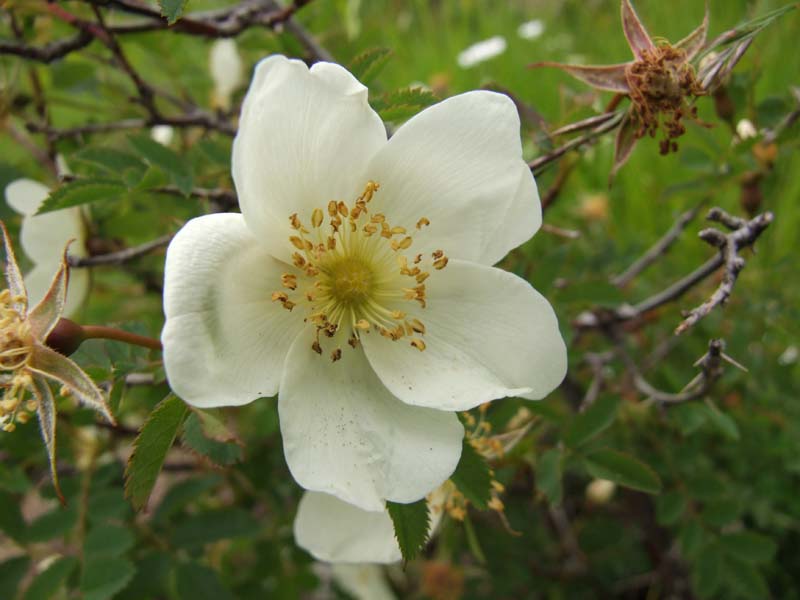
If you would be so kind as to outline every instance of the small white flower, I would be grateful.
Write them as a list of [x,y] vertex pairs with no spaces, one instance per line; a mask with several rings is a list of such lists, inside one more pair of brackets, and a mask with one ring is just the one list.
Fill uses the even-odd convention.
[[800,351],[798,349],[796,345],[789,345],[784,351],[778,358],[778,363],[782,366],[787,366],[795,363],[800,355]]
[[507,47],[507,43],[504,37],[498,35],[488,39],[475,43],[464,50],[457,56],[457,62],[460,67],[466,69],[491,59],[505,52]]
[[[71,240],[74,240],[69,249],[71,254],[80,257],[87,256],[85,245],[87,230],[82,211],[79,207],[63,209],[40,215],[35,215],[40,206],[49,195],[49,189],[41,183],[28,179],[20,179],[9,183],[5,190],[6,203],[23,217],[20,233],[20,241],[25,254],[34,264],[33,268],[25,274],[24,281],[32,304],[38,303],[45,295],[50,286],[53,276],[61,262],[65,245]],[[70,316],[82,305],[88,293],[89,285],[89,273],[87,269],[81,268],[70,271],[68,294],[63,316]]]
[[233,146],[233,174],[242,214],[214,214],[193,219],[180,230],[168,248],[165,273],[164,362],[171,388],[186,402],[201,407],[242,405],[276,393],[286,461],[296,481],[306,489],[329,493],[366,510],[383,511],[385,500],[408,503],[420,499],[450,476],[459,460],[463,429],[455,413],[507,395],[541,399],[560,383],[566,371],[566,351],[552,307],[525,280],[490,266],[533,235],[542,222],[535,181],[522,157],[518,113],[508,96],[482,91],[456,96],[422,111],[387,140],[384,124],[367,103],[367,89],[341,66],[319,62],[310,69],[302,62],[275,55],[259,63],[242,108],[239,130]]
[[243,84],[243,65],[235,41],[231,39],[219,39],[212,44],[209,57],[209,67],[214,86],[213,103],[223,110],[229,110],[231,103],[231,95]]
[[737,123],[736,128],[736,133],[739,139],[743,141],[749,139],[756,137],[758,135],[758,131],[752,122],[748,119],[742,119]]
[[616,484],[612,481],[604,479],[593,479],[586,488],[586,496],[589,501],[594,504],[600,505],[608,503],[614,495],[616,488]]
[[518,36],[523,39],[532,40],[539,38],[543,33],[545,28],[542,20],[534,19],[521,24],[517,30]]
[[172,126],[166,125],[157,125],[151,128],[151,138],[160,144],[167,146],[170,144],[174,136],[174,130]]

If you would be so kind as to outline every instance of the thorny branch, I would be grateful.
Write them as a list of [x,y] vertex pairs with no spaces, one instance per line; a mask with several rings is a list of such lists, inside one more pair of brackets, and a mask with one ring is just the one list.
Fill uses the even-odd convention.
[[687,291],[702,281],[721,267],[725,267],[722,283],[708,300],[688,314],[686,318],[676,330],[676,334],[680,334],[727,300],[730,295],[739,272],[744,267],[744,259],[737,253],[748,246],[752,246],[773,220],[773,215],[769,212],[761,214],[750,220],[733,217],[719,208],[709,210],[708,219],[721,223],[733,231],[727,234],[715,229],[706,229],[700,232],[700,238],[719,248],[719,254],[712,258],[688,275],[669,286],[662,291],[634,305],[624,304],[614,308],[601,308],[583,312],[573,321],[576,328],[584,330],[609,327],[620,323],[637,319],[649,312],[680,297]]
[[86,257],[78,257],[71,255],[68,256],[68,262],[70,266],[74,268],[95,266],[100,265],[112,265],[121,264],[149,253],[157,249],[164,247],[169,243],[173,236],[168,234],[146,243],[133,247],[110,253]]

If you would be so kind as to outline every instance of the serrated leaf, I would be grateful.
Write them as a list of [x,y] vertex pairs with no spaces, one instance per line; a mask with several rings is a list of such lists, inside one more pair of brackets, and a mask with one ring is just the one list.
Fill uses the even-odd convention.
[[101,524],[93,527],[86,536],[84,543],[84,556],[86,560],[93,559],[97,557],[115,557],[123,554],[134,545],[135,539],[132,533],[125,527],[107,524]]
[[82,600],[107,600],[111,598],[128,584],[136,572],[136,568],[130,560],[119,557],[105,557],[87,560],[84,566],[81,582]]
[[12,599],[16,596],[16,592],[19,584],[27,572],[30,565],[30,559],[26,556],[18,556],[0,563],[0,590],[6,591]]
[[169,25],[173,25],[176,21],[180,19],[189,0],[157,0],[161,11],[161,15],[166,19]]
[[70,161],[83,163],[99,169],[107,176],[113,177],[122,176],[123,181],[140,179],[146,168],[146,164],[137,157],[129,153],[114,148],[104,147],[90,147],[74,154],[70,157]]
[[535,473],[536,487],[547,499],[550,504],[557,505],[561,503],[563,495],[562,480],[562,451],[558,448],[552,448],[540,456],[535,469]]
[[427,503],[425,498],[410,504],[402,504],[387,501],[386,506],[393,523],[395,535],[399,545],[404,561],[412,560],[418,555],[428,538],[430,523]]
[[73,557],[64,557],[55,561],[44,571],[36,576],[24,595],[22,600],[51,600],[57,592],[61,589],[63,584],[78,564],[78,560]]
[[117,200],[123,197],[126,191],[125,185],[118,181],[110,179],[98,179],[78,179],[65,184],[52,191],[39,208],[37,215],[99,201],[109,202]]
[[589,441],[598,435],[612,424],[616,416],[620,400],[614,396],[604,396],[598,400],[584,412],[576,416],[565,432],[564,440],[569,446],[577,447]]
[[173,443],[180,427],[188,412],[187,406],[175,396],[167,396],[153,411],[142,427],[134,443],[134,450],[128,462],[125,473],[125,489],[126,495],[137,510],[145,506],[167,454]]
[[9,537],[17,541],[22,541],[25,534],[25,522],[20,509],[21,502],[17,497],[9,493],[0,491],[0,530]]
[[714,595],[722,584],[721,577],[723,565],[722,556],[719,548],[715,543],[704,547],[692,564],[691,573],[692,586],[698,597],[703,598],[708,598]]
[[221,478],[216,475],[206,477],[189,479],[185,481],[178,482],[171,487],[160,503],[153,517],[153,523],[166,523],[170,516],[213,487],[219,484]]
[[689,558],[693,557],[700,549],[705,538],[705,534],[702,526],[698,519],[691,519],[681,528],[678,535],[678,539],[683,555]]
[[659,525],[666,526],[673,525],[679,521],[685,510],[686,506],[686,498],[681,492],[673,491],[660,495],[656,500],[656,519]]
[[184,423],[181,439],[184,444],[210,460],[217,465],[226,466],[238,462],[242,457],[242,448],[234,436],[221,421],[212,414],[205,411],[193,409]]
[[758,533],[745,531],[725,535],[720,538],[720,546],[729,555],[746,562],[756,564],[763,563],[767,563],[772,560],[777,551],[777,544],[771,539]]
[[626,487],[653,494],[658,493],[661,488],[660,479],[655,471],[647,465],[628,455],[615,450],[604,449],[585,457],[584,462],[589,473],[596,478],[608,479]]
[[723,562],[723,580],[732,594],[736,597],[751,600],[759,600],[770,596],[768,587],[762,576],[752,565],[729,556],[727,556]]
[[77,523],[78,519],[78,512],[77,508],[73,503],[64,507],[60,506],[42,515],[30,524],[24,535],[25,542],[43,542],[63,536],[73,529]]
[[377,47],[369,49],[356,56],[351,62],[348,69],[360,82],[366,85],[373,81],[393,55],[393,51],[388,48]]
[[461,458],[451,479],[461,493],[478,509],[485,510],[491,497],[491,476],[489,467],[484,458],[477,452],[472,444],[465,437],[462,446]]
[[178,565],[175,574],[175,585],[178,597],[195,600],[234,600],[234,596],[220,581],[216,573],[212,570],[195,563]]
[[373,99],[371,103],[373,107],[380,115],[384,121],[400,121],[405,120],[416,114],[425,108],[437,102],[437,98],[429,91],[418,88],[404,88],[385,94],[378,98]]
[[190,165],[171,149],[153,140],[147,135],[129,135],[128,140],[130,144],[147,162],[169,174],[175,186],[185,195],[190,194],[193,184],[193,177]]
[[738,427],[735,420],[729,415],[721,411],[712,400],[707,399],[705,403],[706,413],[710,422],[726,437],[731,440],[736,441],[740,440],[740,435]]

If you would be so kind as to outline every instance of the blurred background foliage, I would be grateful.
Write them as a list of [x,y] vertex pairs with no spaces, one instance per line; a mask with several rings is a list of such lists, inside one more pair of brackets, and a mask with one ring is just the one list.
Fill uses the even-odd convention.
[[[494,434],[525,424],[527,434],[492,467],[502,485],[507,527],[497,511],[469,511],[464,521],[447,518],[421,558],[385,571],[398,598],[800,598],[800,408],[797,398],[800,288],[796,274],[800,187],[797,124],[770,145],[735,138],[736,123],[748,118],[759,132],[774,127],[798,106],[790,91],[800,72],[800,21],[792,11],[759,35],[725,86],[726,98],[699,98],[699,118],[713,127],[690,124],[677,153],[659,157],[657,140],[645,139],[609,188],[613,151],[612,136],[548,166],[537,179],[541,195],[559,186],[544,222],[580,235],[567,237],[543,231],[504,260],[502,266],[526,278],[553,303],[570,346],[570,383],[538,404],[511,399],[495,402],[484,415]],[[134,436],[155,405],[168,394],[158,354],[108,341],[89,341],[75,357],[97,381],[107,382],[120,428],[100,427],[93,414],[65,402],[60,408],[58,458],[67,507],[56,503],[36,422],[0,436],[0,589],[4,598],[152,599],[349,597],[328,566],[317,564],[293,543],[291,526],[300,493],[284,463],[274,400],[266,399],[238,409],[213,413],[223,434],[205,436],[187,421],[145,508],[137,513],[123,495],[123,473]],[[508,90],[523,108],[522,136],[527,160],[551,150],[544,131],[599,113],[609,99],[556,70],[525,68],[536,60],[598,64],[629,61],[630,54],[619,24],[619,3],[609,0],[331,0],[318,0],[301,9],[295,18],[343,65],[371,48],[389,48],[393,53],[371,85],[371,99],[416,84],[441,98],[480,87]],[[601,333],[578,334],[572,323],[583,310],[641,300],[688,273],[714,253],[696,237],[704,210],[667,254],[623,289],[608,283],[669,229],[680,214],[702,202],[737,215],[772,210],[776,220],[750,253],[730,302],[678,339],[672,336],[682,311],[703,302],[715,285],[712,278],[626,332],[624,346],[647,366],[648,379],[663,390],[678,391],[692,379],[710,338],[725,338],[728,354],[747,366],[748,373],[729,367],[708,396],[668,408],[649,401],[632,386],[624,364],[616,358],[602,364],[602,391],[591,409],[578,414],[574,405],[596,375],[585,357],[610,350]],[[148,165],[123,131],[67,137],[54,142],[76,177],[130,177],[119,193],[91,205],[92,238],[103,253],[174,232],[186,220],[216,207],[207,199],[151,191],[169,185],[230,190],[230,136],[197,128],[177,128],[170,146],[177,164]],[[54,186],[58,183],[11,130],[42,147],[44,136],[25,133],[25,123],[38,120],[31,69],[40,81],[52,123],[61,128],[144,116],[125,73],[107,63],[107,50],[96,43],[48,65],[0,55],[0,106],[5,132],[0,139],[0,187],[22,176]],[[160,332],[163,255],[155,253],[121,265],[92,268],[92,294],[76,321],[113,324],[155,337]],[[209,39],[158,31],[123,36],[123,49],[149,84],[210,109]],[[700,0],[638,1],[635,7],[652,35],[676,41],[700,24],[704,8]],[[307,56],[293,32],[252,27],[236,37],[247,70],[269,53]],[[28,43],[43,44],[72,33],[69,26],[44,14],[40,2],[6,1],[3,10],[15,13]],[[710,37],[785,4],[774,0],[710,0]],[[465,48],[495,35],[506,38],[506,52],[467,69],[456,60]],[[137,157],[131,171],[114,173],[95,156],[111,148]],[[517,28],[535,18],[543,31],[531,40],[519,36]],[[1,202],[0,216],[16,234],[20,218]],[[618,470],[598,458],[610,449],[626,457]],[[221,7],[225,3],[189,0],[187,12]],[[81,2],[64,2],[68,10],[89,14]],[[130,385],[131,374],[145,374],[145,385]],[[1,37],[14,39],[5,14]],[[597,486],[599,474],[620,484]],[[242,99],[246,84],[234,94],[234,107]]]

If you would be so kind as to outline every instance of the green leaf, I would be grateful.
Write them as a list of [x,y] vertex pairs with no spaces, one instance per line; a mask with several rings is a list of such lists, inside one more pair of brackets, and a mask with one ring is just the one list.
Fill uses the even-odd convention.
[[44,514],[32,522],[25,533],[24,538],[26,542],[42,542],[54,539],[64,535],[74,528],[78,520],[78,511],[74,503],[64,507],[58,506],[49,512]]
[[722,582],[721,578],[723,566],[722,555],[717,544],[711,544],[704,547],[702,551],[698,555],[696,560],[691,563],[691,576],[692,586],[698,597],[703,598],[709,598],[716,593]]
[[679,530],[678,539],[682,552],[684,556],[690,558],[696,555],[699,551],[705,538],[705,533],[701,524],[698,519],[691,519]]
[[729,556],[727,556],[723,563],[723,579],[731,593],[737,597],[744,598],[748,600],[757,600],[770,597],[769,590],[767,585],[760,573],[750,564],[741,561]]
[[416,557],[428,538],[430,522],[428,508],[425,498],[410,504],[402,504],[387,501],[386,506],[394,526],[395,536],[399,544],[404,561],[409,561]]
[[216,573],[212,570],[195,563],[178,565],[175,575],[175,584],[178,598],[196,600],[234,600],[234,596],[220,581]]
[[128,141],[135,150],[151,165],[159,168],[169,175],[176,186],[184,195],[189,195],[193,186],[193,176],[189,164],[181,158],[178,154],[147,136],[141,135],[128,136]]
[[653,494],[658,493],[662,487],[658,474],[647,465],[628,455],[615,450],[606,449],[593,453],[584,459],[586,467],[590,474],[597,478],[608,479],[626,487]]
[[104,557],[86,561],[84,568],[81,582],[82,600],[106,600],[111,598],[128,584],[135,574],[136,569],[132,562],[127,559],[119,557]]
[[153,523],[166,523],[171,516],[180,510],[192,501],[196,499],[205,492],[219,484],[221,480],[220,476],[214,475],[204,477],[190,479],[176,483],[169,490],[160,503],[153,517]]
[[720,538],[721,546],[727,554],[743,561],[755,564],[770,562],[773,558],[777,551],[777,545],[772,539],[754,532],[739,532],[725,535]]
[[451,479],[461,493],[478,509],[485,510],[491,497],[491,476],[489,467],[484,458],[477,452],[472,444],[466,438],[463,440],[461,457],[457,467]]
[[681,492],[673,491],[660,495],[656,500],[656,519],[659,525],[665,526],[674,525],[679,521],[685,510],[686,506],[686,498]]
[[53,211],[99,201],[109,202],[118,200],[123,197],[126,191],[126,187],[118,181],[110,179],[78,179],[65,184],[54,190],[50,194],[40,207],[37,214],[43,214]]
[[157,405],[141,429],[134,443],[134,450],[128,462],[125,473],[125,493],[137,511],[145,506],[167,454],[173,443],[178,431],[188,412],[187,406],[177,397],[170,395]]
[[137,157],[129,153],[109,147],[90,147],[72,155],[70,160],[83,163],[96,168],[109,178],[121,177],[123,181],[138,181],[142,177],[147,165]]
[[558,448],[552,448],[540,456],[535,468],[536,480],[536,487],[547,499],[550,504],[557,505],[561,503],[563,495],[562,480],[562,451]]
[[161,11],[161,15],[166,19],[169,25],[173,25],[176,21],[180,19],[183,13],[188,0],[157,0]]
[[101,524],[92,528],[90,532],[88,533],[84,542],[84,557],[88,560],[98,557],[115,557],[123,554],[133,546],[135,542],[134,536],[127,528],[119,526],[107,524]]
[[402,121],[407,119],[419,112],[423,109],[437,102],[437,98],[429,91],[418,88],[404,88],[385,94],[378,98],[373,99],[372,103],[373,107],[380,115],[384,121]]
[[30,565],[30,559],[26,556],[18,556],[0,563],[0,589],[9,592],[9,597],[12,598],[16,597],[16,591],[21,581],[27,572]]
[[739,429],[734,419],[729,415],[721,411],[711,399],[707,399],[705,403],[706,413],[710,422],[726,437],[733,441],[738,441],[740,437]]
[[184,444],[210,460],[218,466],[227,466],[242,460],[242,448],[233,435],[222,422],[209,412],[193,409],[184,423],[181,439]]
[[565,432],[564,440],[569,446],[577,447],[596,437],[613,423],[616,416],[620,400],[614,396],[604,396],[598,400],[584,412],[576,417]]
[[0,530],[13,539],[17,541],[22,541],[25,534],[25,522],[20,509],[21,501],[14,495],[0,491]]
[[175,546],[184,547],[198,547],[204,544],[226,539],[253,536],[259,532],[259,524],[251,515],[241,508],[231,508],[204,512],[191,516],[178,524],[172,537],[172,542]]
[[351,62],[348,69],[362,84],[367,85],[378,75],[385,65],[393,55],[392,49],[378,47],[369,49],[356,56]]
[[22,600],[50,600],[59,591],[66,580],[78,564],[78,560],[73,557],[64,557],[55,561],[44,571],[36,576],[24,595]]

